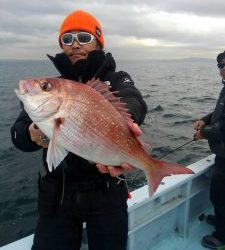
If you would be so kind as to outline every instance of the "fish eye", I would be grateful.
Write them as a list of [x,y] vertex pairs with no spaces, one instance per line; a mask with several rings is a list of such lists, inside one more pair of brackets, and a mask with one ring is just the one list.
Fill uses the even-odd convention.
[[49,82],[42,82],[44,83],[40,83],[40,86],[43,91],[50,91],[52,88],[52,84]]

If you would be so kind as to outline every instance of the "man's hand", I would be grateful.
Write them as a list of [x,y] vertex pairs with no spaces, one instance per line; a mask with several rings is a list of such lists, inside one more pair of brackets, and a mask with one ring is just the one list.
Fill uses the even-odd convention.
[[49,143],[49,141],[41,130],[33,123],[31,123],[29,127],[29,131],[31,138],[31,140],[37,144],[38,145],[42,147],[47,148]]
[[195,140],[198,140],[205,139],[203,135],[201,134],[200,130],[197,130],[194,135]]
[[128,126],[131,131],[135,137],[141,136],[142,135],[142,131],[138,125],[139,124],[132,122],[134,123],[129,123]]
[[201,128],[205,126],[205,122],[203,120],[200,120],[196,121],[193,125],[193,127],[196,131],[201,129]]
[[[101,173],[108,173],[112,176],[115,177],[120,175],[124,173],[125,172],[134,170],[133,169],[133,168],[130,164],[126,163],[124,163],[120,165],[122,166],[107,166],[100,164],[96,164],[96,166]],[[134,136],[137,137],[143,134],[142,133],[142,132],[138,125],[139,124],[133,123],[129,123],[128,126]]]
[[193,128],[195,129],[194,137],[196,141],[197,140],[205,139],[202,134],[201,135],[200,129],[205,126],[205,122],[203,120],[199,120],[197,121],[193,124]]
[[125,172],[134,170],[133,169],[133,168],[130,164],[126,163],[124,163],[120,166],[106,166],[98,163],[97,165],[96,163],[96,166],[100,172],[104,174],[104,173],[108,173],[113,177],[115,177],[120,175],[124,173]]

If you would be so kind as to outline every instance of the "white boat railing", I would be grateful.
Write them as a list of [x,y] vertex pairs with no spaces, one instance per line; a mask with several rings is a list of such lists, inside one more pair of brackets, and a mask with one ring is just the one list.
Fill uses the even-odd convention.
[[[129,222],[128,247],[129,250],[143,249],[149,249],[153,247],[166,237],[175,232],[184,238],[188,238],[188,230],[190,221],[194,218],[202,213],[206,209],[210,207],[209,194],[209,184],[211,168],[214,162],[214,155],[211,155],[203,159],[188,166],[191,169],[196,173],[193,175],[176,175],[164,178],[156,193],[152,197],[148,198],[148,189],[147,185],[140,188],[132,192],[132,199],[128,200]],[[27,250],[31,248],[33,238],[33,234],[29,236],[0,248],[2,250]],[[87,249],[86,240],[84,236],[83,249]]]
[[133,250],[140,249],[140,244],[142,249],[150,249],[149,246],[153,247],[166,237],[172,234],[176,231],[179,235],[185,238],[188,237],[188,230],[190,221],[211,206],[209,198],[209,186],[211,167],[214,162],[214,155],[210,155],[210,156],[188,166],[191,169],[196,173],[193,175],[177,175],[163,178],[163,185],[160,185],[157,191],[153,197],[148,198],[148,187],[146,186],[134,191],[132,195],[134,199],[129,201],[129,229],[128,248]]

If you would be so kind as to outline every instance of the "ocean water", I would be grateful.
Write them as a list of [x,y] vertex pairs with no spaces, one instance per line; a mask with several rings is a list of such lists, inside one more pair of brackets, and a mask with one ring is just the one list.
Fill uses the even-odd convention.
[[[222,87],[221,81],[214,61],[206,60],[198,60],[159,61],[119,61],[117,65],[117,69],[127,71],[131,75],[135,82],[137,88],[141,91],[148,106],[148,112],[144,123],[142,126],[143,134],[142,139],[150,146],[149,150],[151,154],[158,158],[192,139],[193,133],[192,123],[197,119],[213,111],[217,98]],[[25,153],[20,151],[13,146],[10,137],[10,128],[20,111],[20,106],[14,90],[17,86],[20,79],[38,76],[49,76],[58,75],[52,64],[48,61],[8,61],[0,60],[0,138],[1,142],[0,147],[0,246],[4,245],[8,243],[33,233],[35,227],[37,216],[36,202],[37,194],[37,182],[38,172],[44,173],[41,161],[41,156],[40,152],[30,153]],[[206,141],[197,141],[189,144],[173,152],[165,157],[164,160],[176,162],[186,165],[190,164],[210,154],[210,150]],[[143,172],[136,170],[127,176],[129,189],[132,190],[145,184],[146,182]]]

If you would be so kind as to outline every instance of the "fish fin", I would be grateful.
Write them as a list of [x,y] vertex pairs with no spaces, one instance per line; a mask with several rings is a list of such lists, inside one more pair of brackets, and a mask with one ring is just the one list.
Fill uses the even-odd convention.
[[48,167],[49,171],[51,171],[58,166],[68,153],[68,151],[64,148],[58,145],[56,145],[55,141],[57,134],[58,133],[60,129],[60,125],[63,124],[65,119],[59,117],[55,119],[54,124],[53,134],[52,138],[49,143],[47,154],[47,159]]
[[190,169],[183,166],[179,164],[173,163],[169,163],[167,162],[154,159],[151,159],[151,165],[154,164],[154,167],[150,166],[152,167],[150,169],[146,171],[146,175],[148,183],[149,190],[149,194],[151,197],[161,183],[161,182],[164,177],[179,174],[194,174],[194,172]]
[[59,129],[61,124],[63,124],[65,120],[65,118],[59,117],[54,120],[55,125],[54,123],[55,127],[54,126],[55,132],[54,130],[55,134],[58,128]]
[[98,79],[92,79],[86,83],[88,86],[94,89],[98,92],[116,108],[119,113],[123,116],[127,123],[132,122],[134,121],[131,119],[131,115],[128,113],[128,109],[126,108],[126,104],[123,102],[122,102],[120,97],[116,96],[117,93],[118,95],[118,91],[110,91],[111,86],[109,86],[105,83],[101,81]]
[[47,153],[47,160],[48,168],[50,172],[55,168],[61,163],[68,153],[68,151],[64,148],[57,145],[55,145],[53,140],[50,140],[50,141]]

